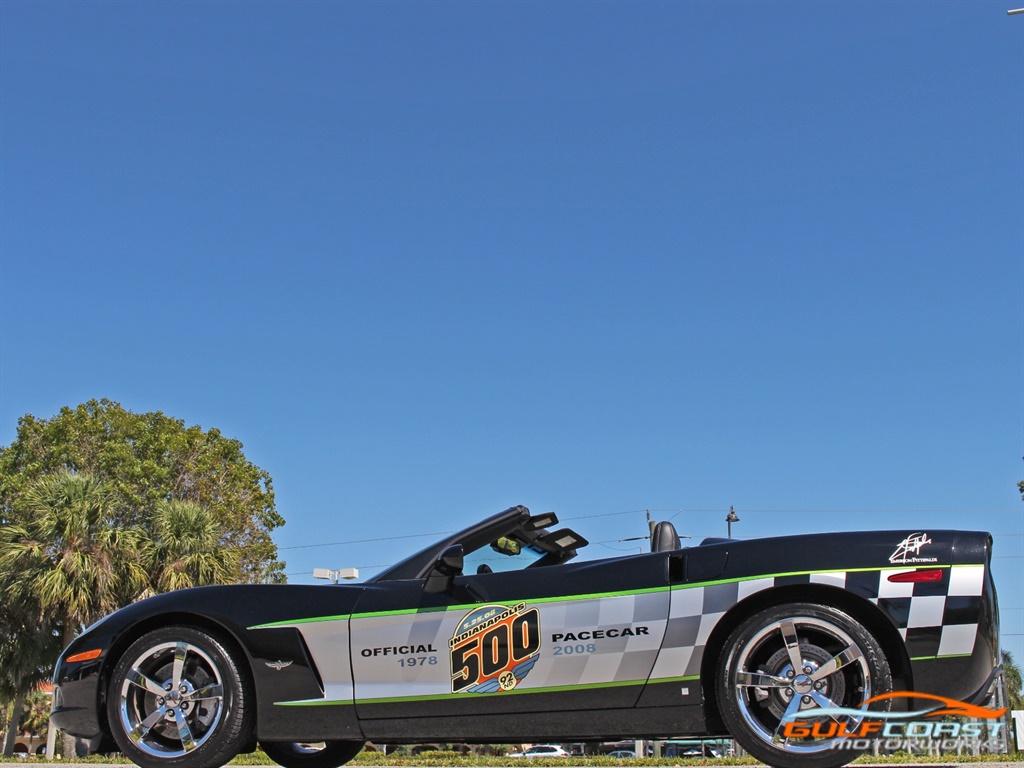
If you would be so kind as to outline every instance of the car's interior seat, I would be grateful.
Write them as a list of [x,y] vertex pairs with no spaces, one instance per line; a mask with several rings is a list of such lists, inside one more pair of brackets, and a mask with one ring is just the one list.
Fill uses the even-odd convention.
[[680,539],[673,525],[667,521],[657,522],[651,533],[651,552],[664,552],[677,550],[681,548]]

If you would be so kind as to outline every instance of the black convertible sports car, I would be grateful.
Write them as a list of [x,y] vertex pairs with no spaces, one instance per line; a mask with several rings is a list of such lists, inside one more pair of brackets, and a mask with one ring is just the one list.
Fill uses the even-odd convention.
[[752,754],[771,765],[816,768],[843,765],[859,753],[833,749],[835,739],[786,737],[782,724],[796,716],[813,721],[819,708],[854,707],[890,690],[931,693],[976,703],[985,701],[999,664],[997,603],[989,566],[992,542],[989,534],[961,531],[838,533],[750,540],[712,539],[684,549],[670,522],[652,527],[652,553],[570,563],[586,540],[548,514],[534,516],[521,505],[492,516],[415,554],[364,583],[347,585],[242,585],[197,588],[159,595],[128,606],[90,627],[65,650],[55,669],[53,719],[60,729],[89,741],[94,751],[120,750],[143,768],[214,768],[259,744],[285,768],[333,768],[351,759],[367,740],[388,743],[570,741],[731,735]]

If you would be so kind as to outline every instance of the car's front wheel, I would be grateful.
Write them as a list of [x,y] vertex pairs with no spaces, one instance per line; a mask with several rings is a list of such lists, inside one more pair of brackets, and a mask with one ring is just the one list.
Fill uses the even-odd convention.
[[856,733],[863,716],[822,711],[830,709],[856,710],[869,698],[892,691],[892,676],[885,654],[872,634],[853,617],[831,606],[808,603],[793,603],[765,609],[745,619],[728,637],[718,664],[716,688],[720,711],[731,734],[754,757],[777,768],[836,768],[853,760],[863,751],[849,750],[844,733]]
[[141,768],[218,768],[233,758],[251,737],[255,710],[246,670],[234,657],[227,643],[216,635],[190,626],[171,626],[152,631],[135,641],[115,664],[108,690],[107,713],[113,737],[124,754]]
[[329,741],[312,744],[289,742],[261,742],[261,747],[274,762],[286,768],[337,768],[353,759],[363,749],[364,743],[356,741]]

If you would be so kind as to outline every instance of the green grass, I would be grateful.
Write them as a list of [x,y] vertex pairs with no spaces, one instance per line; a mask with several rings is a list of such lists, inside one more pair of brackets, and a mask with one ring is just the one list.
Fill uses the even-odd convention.
[[[539,758],[524,760],[499,756],[464,755],[453,752],[428,752],[417,756],[401,755],[386,755],[376,752],[362,752],[349,764],[355,766],[408,766],[428,768],[468,768],[472,766],[487,768],[564,768],[584,766],[634,768],[640,766],[651,768],[662,766],[722,766],[761,765],[751,757],[710,759],[696,758],[654,758],[621,760],[607,757]],[[949,754],[938,756],[898,754],[877,757],[869,755],[854,760],[854,765],[896,765],[912,763],[943,764],[957,764],[969,762],[1024,762],[1024,753],[1018,752],[1005,755],[984,754],[979,756]],[[260,749],[253,753],[240,755],[228,764],[236,766],[270,766],[275,765]],[[101,764],[132,764],[121,755],[78,757],[74,762]],[[34,756],[29,758],[0,758],[0,762],[42,766],[48,763],[44,758]],[[57,760],[56,766],[65,761]]]

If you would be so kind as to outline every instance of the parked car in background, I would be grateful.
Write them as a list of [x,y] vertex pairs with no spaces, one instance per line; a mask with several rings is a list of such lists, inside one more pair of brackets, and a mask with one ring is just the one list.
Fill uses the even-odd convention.
[[717,758],[721,757],[718,751],[709,747],[692,747],[685,750],[677,756],[691,758],[695,757],[712,758]]
[[524,751],[511,753],[507,756],[517,758],[557,757],[569,757],[570,753],[557,745],[534,745]]
[[634,759],[636,755],[634,751],[630,750],[616,750],[606,754],[607,758],[608,757],[619,759]]

